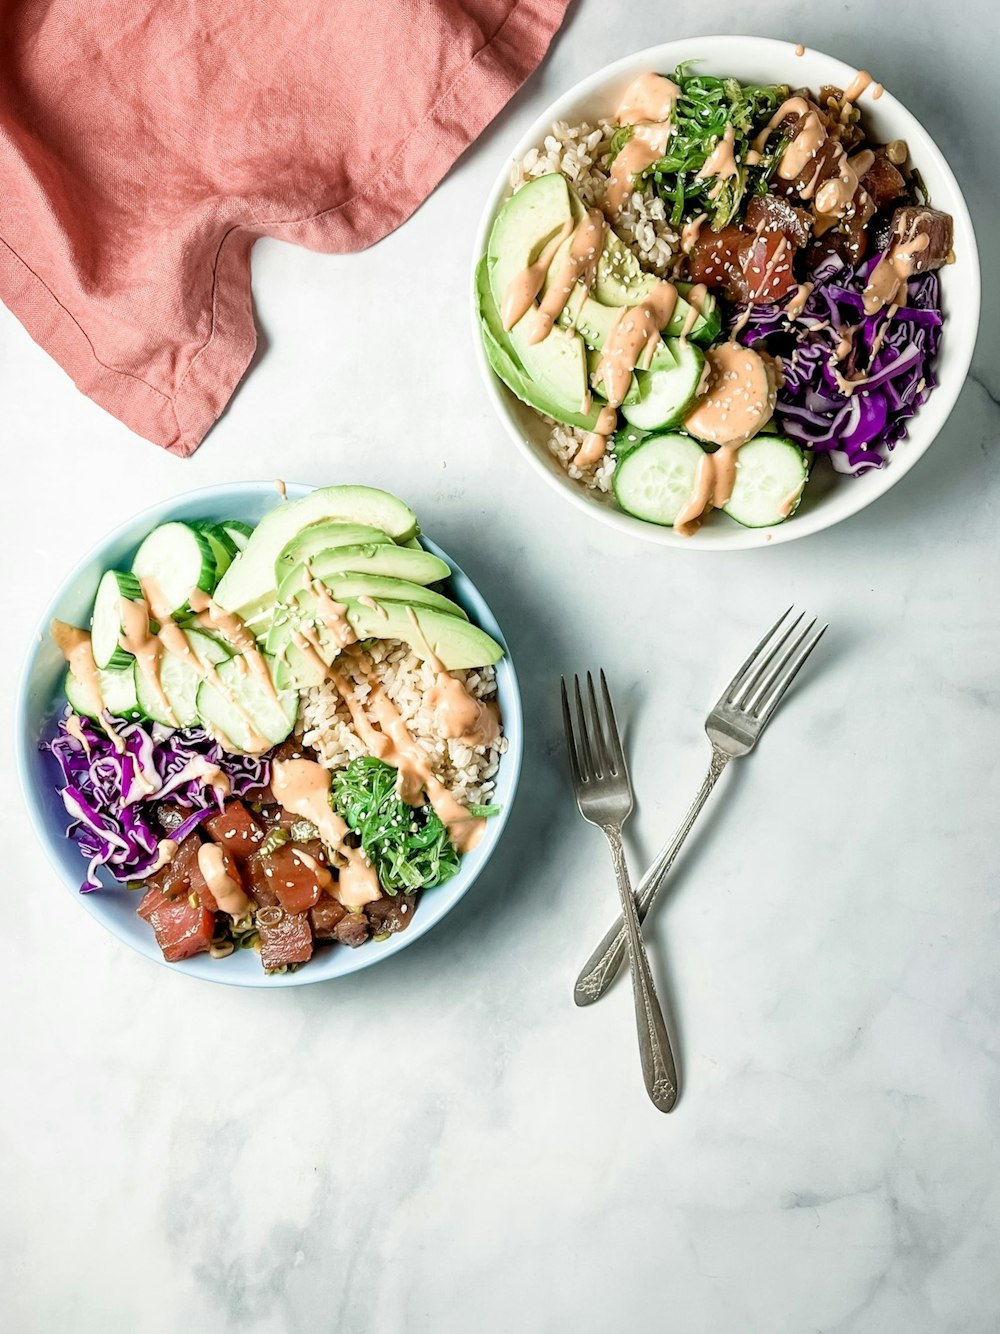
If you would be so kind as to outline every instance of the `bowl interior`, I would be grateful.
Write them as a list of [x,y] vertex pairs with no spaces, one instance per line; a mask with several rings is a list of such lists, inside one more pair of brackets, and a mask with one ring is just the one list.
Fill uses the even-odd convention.
[[[588,490],[571,480],[546,446],[549,428],[533,410],[518,400],[492,373],[481,344],[473,278],[473,323],[476,352],[490,398],[509,435],[539,473],[577,507],[621,531],[661,545],[698,549],[746,549],[789,541],[833,525],[869,505],[899,480],[919,459],[943,427],[965,381],[973,353],[979,321],[980,281],[978,253],[970,216],[958,183],[938,147],[913,115],[888,91],[875,101],[867,91],[859,101],[867,124],[879,139],[905,138],[926,184],[933,205],[954,215],[956,264],[942,271],[942,303],[948,320],[937,366],[939,385],[909,424],[909,435],[897,445],[885,469],[856,478],[837,475],[826,459],[819,458],[801,504],[791,519],[771,529],[750,530],[717,513],[689,539],[622,513],[608,494]],[[510,193],[509,165],[539,143],[557,119],[575,123],[610,116],[631,79],[649,70],[669,74],[681,61],[697,61],[700,72],[734,76],[743,81],[785,83],[817,89],[824,84],[846,87],[858,71],[838,60],[811,49],[799,58],[792,43],[742,35],[689,38],[648,48],[594,73],[552,103],[523,135],[500,172],[486,204],[475,247],[474,268],[485,249],[497,212]]]
[[[52,736],[65,703],[61,688],[66,665],[46,630],[53,616],[85,626],[99,577],[109,567],[127,568],[138,544],[154,525],[171,519],[238,518],[254,524],[281,501],[272,483],[252,483],[205,488],[148,510],[122,526],[91,551],[55,595],[28,650],[18,701],[17,738],[21,786],[38,835],[75,900],[110,931],[149,959],[164,963],[149,926],[135,915],[139,896],[107,879],[107,890],[79,894],[85,864],[76,846],[63,835],[69,821],[55,786],[60,772],[51,755],[39,749],[39,742]],[[483,869],[499,839],[515,796],[522,750],[522,714],[517,680],[509,652],[496,667],[497,686],[508,745],[496,779],[496,799],[503,811],[489,821],[481,844],[464,857],[458,874],[443,885],[424,892],[412,925],[404,932],[354,950],[344,947],[323,949],[300,971],[269,977],[264,974],[256,951],[239,951],[220,961],[203,956],[167,965],[174,971],[226,984],[269,987],[307,984],[345,975],[388,958],[430,930],[469,889]],[[460,568],[430,540],[421,537],[422,544],[452,567],[448,594],[484,629],[507,648],[501,632],[483,597]],[[289,499],[297,499],[313,488],[288,484]]]

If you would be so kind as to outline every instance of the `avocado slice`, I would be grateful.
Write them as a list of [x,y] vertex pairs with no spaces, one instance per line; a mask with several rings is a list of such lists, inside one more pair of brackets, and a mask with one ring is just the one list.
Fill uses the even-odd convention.
[[477,267],[476,276],[482,338],[487,357],[495,374],[522,402],[542,413],[567,424],[589,431],[596,426],[599,408],[592,408],[588,414],[578,411],[566,412],[561,405],[552,402],[530,377],[518,360],[510,340],[502,325],[489,280],[488,260],[484,255]]
[[[659,280],[655,275],[644,272],[634,251],[607,226],[592,292],[586,294],[581,287],[571,295],[560,321],[563,325],[574,324],[591,347],[603,347],[588,336],[588,325],[595,325],[606,337],[607,321],[591,304],[613,308],[615,314],[623,306],[636,305],[648,296]],[[721,315],[717,298],[708,292],[702,302],[704,309],[693,322],[687,336],[690,341],[707,346],[717,338],[721,329]],[[663,337],[680,337],[692,309],[685,298],[692,285],[688,283],[675,284],[680,295],[670,321],[663,331]],[[586,208],[576,191],[567,185],[573,219],[577,223],[585,216]],[[550,278],[558,268],[562,255],[572,242],[568,239],[556,254],[549,271]],[[579,311],[583,295],[587,298],[582,312],[571,318],[570,311]],[[655,361],[650,370],[669,369]]]
[[340,571],[320,576],[310,562],[308,570],[304,564],[296,567],[282,582],[280,601],[288,602],[295,598],[296,605],[313,580],[319,579],[337,601],[343,603],[368,598],[381,604],[385,600],[401,602],[419,607],[429,607],[468,620],[464,610],[444,595],[415,582],[400,578],[345,571]]
[[302,529],[311,524],[332,519],[363,524],[379,529],[398,543],[417,536],[419,529],[414,511],[388,492],[362,486],[334,486],[317,489],[299,501],[282,504],[267,514],[256,527],[245,548],[234,560],[218,585],[213,596],[220,605],[248,619],[256,618],[273,603],[275,562],[285,545]]
[[[345,614],[359,640],[374,639],[397,639],[408,643],[417,655],[426,658],[429,649],[449,671],[495,664],[503,655],[503,649],[484,631],[457,616],[428,607],[416,607],[387,600],[379,603],[379,609],[371,609],[353,600],[347,600]],[[329,666],[341,650],[318,620],[315,597],[305,592],[296,598],[297,616],[275,624],[268,636],[268,648],[286,663],[288,681],[301,688],[316,684],[322,677],[317,665],[292,642],[296,622],[301,618],[314,622],[313,632],[319,645],[320,657]]]
[[[487,270],[496,310],[502,309],[504,294],[511,280],[531,264],[573,216],[567,180],[555,172],[526,184],[502,206],[492,229],[487,250]],[[545,399],[559,410],[553,414],[560,420],[579,413],[588,393],[584,342],[577,334],[557,326],[539,343],[529,343],[527,333],[531,320],[531,310],[506,334],[517,361]]]
[[[407,581],[420,585],[437,583],[450,577],[450,568],[443,560],[424,550],[387,544],[377,545],[370,544],[337,548],[317,553],[309,559],[309,568],[313,576],[326,582],[335,577],[358,576],[375,576]],[[291,568],[277,587],[277,600],[282,603],[306,587],[305,568],[301,565]]]
[[393,539],[384,531],[366,524],[345,523],[336,520],[316,522],[301,529],[282,549],[275,562],[275,575],[278,583],[289,570],[320,552],[341,547],[392,544]]
[[[585,297],[581,303],[575,294],[573,301],[562,313],[561,320],[572,321],[583,337],[589,348],[599,351],[604,348],[615,324],[622,311],[622,307],[604,306],[590,297]],[[670,371],[676,367],[676,359],[671,348],[661,337],[649,366],[642,369],[653,371]],[[581,296],[583,289],[577,289]]]

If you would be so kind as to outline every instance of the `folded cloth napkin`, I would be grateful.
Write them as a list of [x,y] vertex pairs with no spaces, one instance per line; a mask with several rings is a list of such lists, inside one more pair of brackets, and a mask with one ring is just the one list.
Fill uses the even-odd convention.
[[275,236],[326,252],[352,252],[373,244],[406,220],[541,60],[569,0],[108,0],[0,0],[0,297],[32,335],[71,375],[80,389],[138,433],[180,455],[192,453],[226,405],[252,356],[256,341],[250,294],[250,250],[257,236]]

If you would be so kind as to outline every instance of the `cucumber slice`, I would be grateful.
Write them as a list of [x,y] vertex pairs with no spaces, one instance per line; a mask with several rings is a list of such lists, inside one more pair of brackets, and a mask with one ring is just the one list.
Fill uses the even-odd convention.
[[237,554],[239,549],[222,526],[209,521],[196,521],[190,525],[203,535],[211,548],[214,560],[217,579],[221,579]]
[[[262,739],[268,748],[283,741],[292,731],[298,707],[298,696],[295,690],[279,690],[277,700],[268,692],[255,673],[240,669],[246,665],[232,659],[218,665],[218,684],[202,681],[197,689],[196,706],[198,716],[240,750],[249,753],[260,753]],[[266,658],[273,681],[275,677],[274,660]]]
[[146,716],[165,725],[185,727],[195,725],[198,721],[196,698],[202,676],[191,662],[193,656],[205,663],[217,664],[227,661],[232,654],[220,641],[200,631],[190,630],[185,633],[192,656],[179,657],[171,653],[163,653],[160,662],[160,685],[170,707],[169,715],[164,711],[162,701],[145,675],[137,669],[135,673],[136,695],[139,707]]
[[253,530],[252,526],[240,520],[226,520],[219,525],[228,535],[238,552],[245,548]]
[[140,580],[149,579],[154,581],[174,615],[186,608],[191,591],[196,588],[210,593],[216,585],[215,557],[206,537],[191,525],[176,521],[156,527],[141,544],[133,561],[132,572]]
[[639,391],[637,401],[626,399],[622,406],[622,414],[630,424],[645,430],[661,429],[675,425],[683,419],[695,398],[704,368],[704,355],[698,347],[675,340],[668,340],[667,344],[673,353],[674,365],[672,369],[655,369],[648,371],[637,371],[635,375]]
[[142,598],[142,590],[138,580],[133,574],[110,569],[102,577],[98,586],[92,616],[92,649],[97,667],[111,671],[120,671],[129,668],[133,661],[132,655],[120,647],[119,640],[123,630],[120,604],[122,599],[135,600]]
[[789,438],[773,435],[756,436],[740,448],[737,455],[736,476],[732,494],[724,509],[731,517],[744,526],[754,528],[769,527],[784,522],[797,508],[808,477],[808,469],[804,451]]
[[[115,671],[98,670],[99,687],[105,708],[112,716],[136,720],[143,717],[138,705],[134,673],[132,667],[125,670]],[[75,712],[81,716],[93,718],[97,716],[90,704],[87,690],[72,673],[68,671],[64,684],[64,692],[69,703]]]
[[685,435],[671,434],[650,437],[633,450],[617,465],[613,482],[614,493],[621,508],[635,517],[664,526],[672,526],[694,492],[699,464],[705,452],[697,442]]

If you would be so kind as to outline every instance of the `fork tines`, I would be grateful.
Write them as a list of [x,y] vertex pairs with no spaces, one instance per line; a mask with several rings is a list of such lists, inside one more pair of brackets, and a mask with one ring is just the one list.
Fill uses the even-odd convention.
[[801,613],[789,623],[794,607],[788,607],[757,645],[737,673],[724,694],[720,703],[750,716],[762,725],[768,718],[828,628],[825,624],[816,631],[817,617],[796,634],[806,614]]
[[573,676],[573,689],[577,722],[574,726],[565,677],[561,679],[561,696],[565,731],[575,782],[582,784],[608,777],[620,777],[626,773],[625,761],[618,728],[605,674],[602,668],[599,673],[604,710],[604,717],[599,706],[592,673],[586,673],[587,692],[590,708],[590,723],[587,718],[579,675]]

